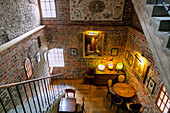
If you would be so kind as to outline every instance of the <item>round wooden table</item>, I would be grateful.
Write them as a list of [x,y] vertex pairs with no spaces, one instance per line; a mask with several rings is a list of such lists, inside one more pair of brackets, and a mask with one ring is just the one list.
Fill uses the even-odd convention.
[[135,90],[132,86],[125,83],[116,83],[115,85],[114,83],[113,89],[115,93],[122,97],[128,97],[126,98],[133,97],[134,96],[136,91]]

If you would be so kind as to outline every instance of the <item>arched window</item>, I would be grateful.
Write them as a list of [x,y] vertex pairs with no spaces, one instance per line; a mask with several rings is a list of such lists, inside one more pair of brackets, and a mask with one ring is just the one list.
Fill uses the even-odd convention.
[[25,63],[25,68],[27,76],[27,80],[28,79],[32,76],[32,71],[31,62],[29,58],[26,58]]
[[161,88],[159,94],[157,98],[156,104],[159,109],[160,109],[161,113],[169,113],[170,109],[170,101],[167,93],[165,87],[163,83],[161,86]]
[[50,49],[48,53],[48,58],[50,70],[50,73],[52,73],[53,69],[53,67],[64,67],[64,58],[63,49],[55,48],[51,49]]

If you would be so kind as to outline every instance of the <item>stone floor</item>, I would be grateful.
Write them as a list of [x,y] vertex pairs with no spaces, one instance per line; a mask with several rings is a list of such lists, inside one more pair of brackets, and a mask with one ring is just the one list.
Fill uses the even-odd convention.
[[[85,97],[85,109],[86,113],[116,113],[117,111],[117,109],[115,105],[113,105],[112,110],[108,109],[110,108],[110,104],[111,104],[109,100],[109,99],[106,98],[107,91],[107,87],[105,86],[97,86],[90,84],[92,85],[88,84],[83,84],[83,80],[65,80],[66,86],[67,88],[71,88],[76,89],[76,93],[77,103],[82,103],[82,97]],[[124,110],[121,107],[119,110],[119,113],[128,113],[128,112]]]

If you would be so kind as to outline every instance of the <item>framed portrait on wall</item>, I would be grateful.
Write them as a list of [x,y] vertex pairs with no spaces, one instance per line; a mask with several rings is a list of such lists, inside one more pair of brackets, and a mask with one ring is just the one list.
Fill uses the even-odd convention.
[[139,79],[145,84],[145,81],[147,77],[150,67],[148,63],[147,63],[143,60],[142,60],[141,56],[137,55],[135,55],[134,66],[133,65],[134,71]]
[[156,86],[156,84],[152,78],[150,76],[147,87],[151,94],[153,94],[155,86]]
[[47,60],[47,52],[46,50],[43,54],[44,58],[44,62],[48,61]]
[[132,66],[133,64],[133,57],[130,53],[129,61],[129,65]]
[[40,54],[40,53],[39,51],[36,55],[37,64],[38,63],[39,63],[41,59]]
[[117,56],[118,54],[118,48],[112,48],[111,51],[111,56]]
[[129,55],[131,53],[127,50],[126,49],[125,58],[127,60],[129,59]]
[[70,51],[72,56],[77,56],[77,48],[71,48]]

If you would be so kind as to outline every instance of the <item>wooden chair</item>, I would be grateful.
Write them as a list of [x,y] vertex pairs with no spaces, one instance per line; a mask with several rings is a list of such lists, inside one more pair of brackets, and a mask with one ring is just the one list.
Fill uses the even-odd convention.
[[115,104],[117,107],[117,113],[119,112],[119,108],[122,104],[123,102],[121,98],[116,95],[111,95],[111,100],[112,98],[111,102],[110,111],[111,109],[113,104]]
[[89,67],[85,69],[84,74],[84,82],[85,84],[88,79],[89,83],[93,83],[95,77],[94,74],[94,68],[91,68]]
[[65,97],[70,98],[69,94],[71,93],[73,95],[71,96],[75,98],[75,96],[76,90],[74,89],[65,89],[65,93],[66,93]]
[[117,83],[125,83],[126,81],[126,75],[120,75],[118,76],[113,80],[112,85],[116,84]]
[[109,79],[107,85],[108,90],[106,98],[108,98],[108,95],[111,94],[115,94],[115,93],[112,88],[112,79]]
[[83,113],[83,111],[86,113],[85,109],[84,108],[84,104],[85,106],[84,101],[85,101],[84,97],[82,97],[82,101],[83,101],[82,105],[80,104],[76,104],[76,113]]
[[136,104],[132,102],[130,103],[126,103],[128,109],[130,113],[138,113],[140,110],[142,106],[142,105],[138,103]]

